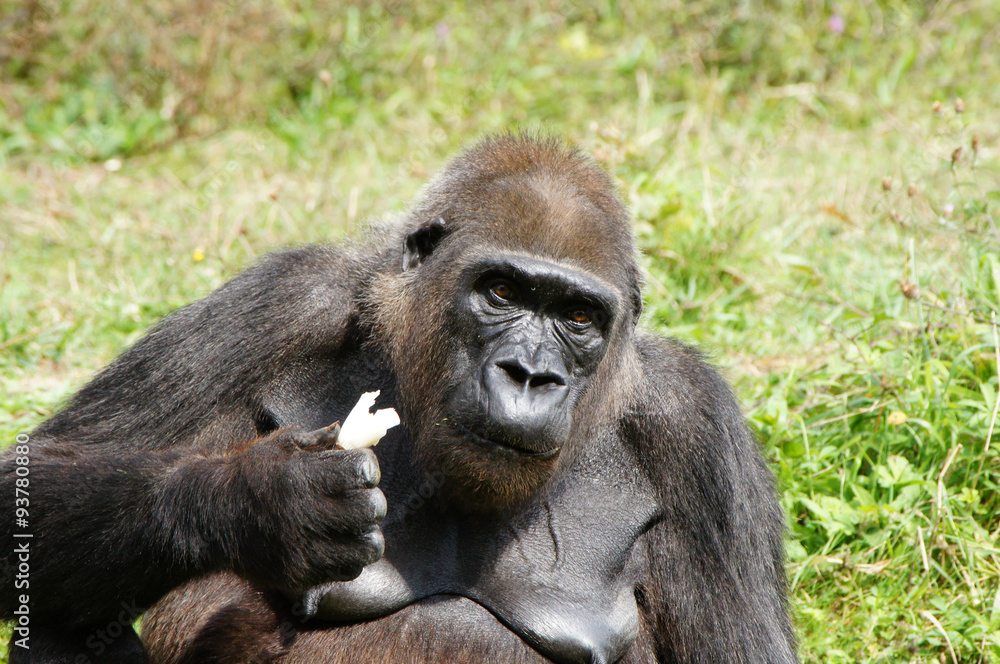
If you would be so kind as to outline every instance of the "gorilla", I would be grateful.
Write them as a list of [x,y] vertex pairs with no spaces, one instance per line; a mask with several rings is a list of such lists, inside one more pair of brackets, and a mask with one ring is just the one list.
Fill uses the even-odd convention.
[[[586,155],[555,139],[510,133],[486,138],[454,159],[400,218],[375,228],[367,239],[341,248],[311,246],[271,255],[212,294],[168,316],[30,435],[30,443],[4,453],[0,483],[8,501],[15,495],[18,462],[30,468],[30,589],[0,594],[0,615],[9,619],[26,603],[30,612],[30,649],[11,646],[11,662],[229,662],[790,663],[797,661],[787,609],[782,517],[770,472],[727,384],[691,347],[639,330],[640,276],[628,213],[609,176]],[[376,408],[395,407],[403,417],[372,452],[338,450],[336,428],[363,392],[381,390]],[[148,609],[139,642],[129,618]],[[19,528],[5,520],[3,535],[16,545]]]

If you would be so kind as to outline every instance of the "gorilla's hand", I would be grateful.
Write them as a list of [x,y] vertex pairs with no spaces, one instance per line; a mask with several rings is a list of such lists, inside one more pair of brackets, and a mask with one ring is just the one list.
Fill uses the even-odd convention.
[[380,476],[377,458],[370,449],[346,451],[334,449],[339,426],[310,432],[281,429],[261,440],[248,450],[229,458],[232,480],[246,486],[246,505],[236,511],[238,528],[232,568],[253,580],[292,591],[298,591],[323,582],[352,579],[359,575],[363,567],[379,559],[384,552],[384,540],[378,524],[386,514],[386,499],[377,486]]

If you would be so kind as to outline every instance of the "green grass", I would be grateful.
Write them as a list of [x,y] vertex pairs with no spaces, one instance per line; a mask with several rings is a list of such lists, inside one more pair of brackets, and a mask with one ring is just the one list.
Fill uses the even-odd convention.
[[[491,11],[475,5],[376,3],[328,8],[305,3],[216,3],[205,17],[193,0],[124,3],[0,0],[0,101],[0,445],[41,422],[73,391],[167,311],[208,293],[265,251],[362,232],[365,219],[400,209],[451,152],[488,130],[522,125],[568,136],[608,166],[632,205],[647,275],[646,326],[701,344],[734,382],[778,475],[790,525],[788,570],[804,662],[1000,662],[999,430],[987,444],[998,395],[998,348],[989,316],[1000,307],[1000,11],[992,0],[943,3],[865,2],[839,3],[594,2],[518,0]],[[840,35],[828,24],[835,10],[845,23]]]

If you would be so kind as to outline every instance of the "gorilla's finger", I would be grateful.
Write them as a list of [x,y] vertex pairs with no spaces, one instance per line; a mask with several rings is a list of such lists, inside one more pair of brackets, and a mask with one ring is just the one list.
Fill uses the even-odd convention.
[[323,451],[335,449],[338,441],[341,425],[339,420],[323,428],[308,432],[299,432],[292,434],[292,438],[298,448],[304,451]]
[[316,463],[325,469],[319,480],[323,488],[327,493],[338,494],[348,490],[376,487],[381,478],[378,460],[373,451],[369,449],[358,450],[338,450],[324,451],[316,456]]

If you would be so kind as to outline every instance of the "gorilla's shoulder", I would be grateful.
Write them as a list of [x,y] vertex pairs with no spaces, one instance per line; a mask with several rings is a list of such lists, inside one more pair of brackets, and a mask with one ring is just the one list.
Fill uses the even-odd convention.
[[239,286],[257,281],[265,282],[269,285],[287,280],[302,284],[304,280],[320,283],[335,283],[339,284],[351,281],[352,275],[358,274],[366,267],[371,259],[362,257],[354,245],[311,244],[289,249],[281,250],[266,254],[230,282],[234,286]]
[[720,417],[732,421],[742,421],[739,407],[728,384],[716,368],[707,361],[703,352],[679,340],[641,331],[636,334],[636,349],[642,372],[642,379],[636,395],[639,401],[662,414],[669,413],[689,419],[701,417],[717,423]]
[[334,346],[340,342],[350,322],[358,313],[358,295],[368,269],[366,259],[350,246],[307,245],[301,247],[269,253],[225,284],[202,299],[175,310],[151,329],[150,333],[114,364],[128,362],[152,355],[161,363],[180,363],[203,364],[209,351],[222,355],[256,352],[262,357],[275,349],[306,346]]
[[223,303],[230,309],[254,310],[264,307],[284,315],[300,314],[309,310],[345,307],[356,299],[359,291],[374,272],[374,264],[384,260],[382,256],[353,243],[339,245],[315,244],[277,251],[267,254],[203,300],[185,308],[189,314],[216,307]]
[[[680,340],[643,331],[636,333],[636,347],[645,375],[652,380],[659,378],[667,378],[681,386],[693,388],[701,386],[716,388],[715,383],[724,381],[715,368],[710,364],[701,350]],[[707,379],[710,385],[703,385]]]

